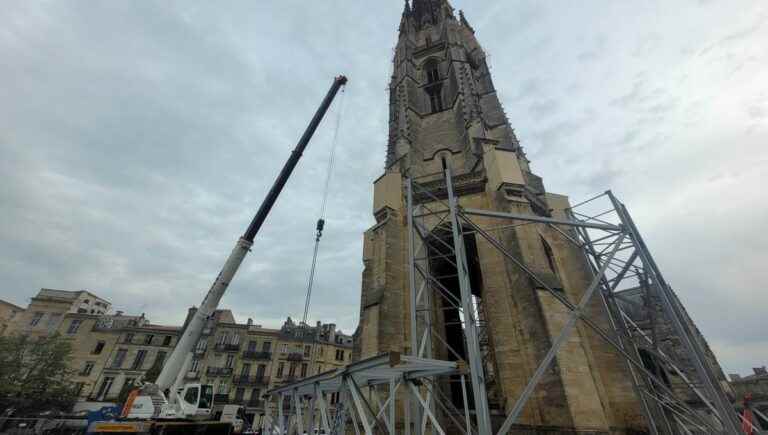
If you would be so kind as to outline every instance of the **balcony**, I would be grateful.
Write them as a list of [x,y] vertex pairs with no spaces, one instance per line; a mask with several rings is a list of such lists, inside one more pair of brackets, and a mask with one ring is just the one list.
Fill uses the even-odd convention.
[[240,349],[240,345],[238,344],[224,343],[217,343],[214,348],[216,351],[225,352],[238,352]]
[[214,397],[214,404],[218,404],[221,405],[225,404],[229,404],[230,400],[229,399],[229,394],[215,394]]
[[195,380],[200,378],[200,373],[197,371],[190,371],[186,374],[185,378],[189,380]]
[[195,356],[202,356],[206,354],[207,348],[195,348],[193,352]]
[[287,360],[290,361],[301,361],[304,359],[304,355],[302,353],[298,352],[288,353]]
[[264,400],[256,399],[251,399],[246,402],[243,402],[243,405],[249,408],[259,408],[263,409],[264,407]]
[[272,360],[272,353],[263,351],[254,351],[248,350],[243,353],[243,359],[254,360]]
[[233,371],[232,367],[208,367],[206,371],[207,376],[211,377],[224,376],[231,376]]
[[238,375],[233,377],[233,384],[240,386],[248,386],[269,385],[269,377],[259,376]]

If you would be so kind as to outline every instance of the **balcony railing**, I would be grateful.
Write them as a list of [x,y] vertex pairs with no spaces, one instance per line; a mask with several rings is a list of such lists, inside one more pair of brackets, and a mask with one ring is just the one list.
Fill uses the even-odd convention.
[[199,379],[200,375],[201,374],[197,371],[188,371],[186,375],[186,379],[192,380]]
[[264,400],[258,399],[251,399],[246,402],[245,401],[245,406],[253,408],[264,408]]
[[233,370],[231,367],[208,367],[206,373],[209,376],[229,376],[232,374]]
[[223,404],[227,404],[230,402],[229,398],[229,394],[215,394],[214,397],[214,404],[223,405]]
[[194,355],[201,356],[202,356],[206,353],[207,349],[208,348],[195,348],[194,351]]
[[288,353],[287,360],[292,361],[301,361],[304,359],[304,355],[302,353],[298,352],[294,352],[289,354]]
[[248,350],[243,353],[243,359],[256,360],[271,360],[272,356],[272,352],[258,351],[254,351]]
[[240,345],[238,344],[224,343],[217,343],[214,348],[216,351],[231,352],[238,352],[240,349]]
[[269,377],[261,376],[237,375],[233,377],[233,384],[238,385],[244,386],[263,385],[269,385]]

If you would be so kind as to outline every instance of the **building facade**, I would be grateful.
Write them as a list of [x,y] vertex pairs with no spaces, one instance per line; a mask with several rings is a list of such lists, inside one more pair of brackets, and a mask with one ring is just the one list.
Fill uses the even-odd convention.
[[107,313],[111,308],[111,303],[86,290],[72,291],[50,289],[42,288],[30,301],[28,307],[18,314],[9,323],[4,334],[11,334],[15,333],[33,336],[43,336],[51,333],[59,328],[66,314],[80,314],[101,315]]
[[[374,182],[374,216],[377,223],[364,234],[364,249],[360,322],[356,354],[363,358],[390,351],[412,354],[411,344],[406,177],[434,196],[415,197],[416,203],[435,210],[442,206],[433,198],[445,198],[444,168],[449,166],[459,203],[461,207],[561,218],[569,206],[568,197],[546,191],[542,178],[535,174],[503,110],[483,50],[463,12],[457,17],[447,0],[414,0],[404,8],[395,50],[389,97],[389,137],[384,174]],[[483,362],[492,419],[497,427],[519,396],[566,321],[568,312],[546,291],[485,240],[468,233],[465,238],[473,298],[482,316],[486,333]],[[515,428],[523,433],[545,430],[560,433],[626,433],[646,427],[624,360],[593,333],[579,324],[528,401]],[[505,250],[513,253],[539,277],[546,277],[547,285],[578,302],[592,277],[584,255],[555,229],[539,223],[506,228],[501,235]],[[460,312],[434,297],[432,304],[434,337],[431,353],[437,359],[460,360],[466,357]],[[444,292],[459,296],[456,267],[441,246],[453,245],[448,227],[436,217],[425,216],[426,228],[435,243],[429,247],[430,264]],[[608,330],[608,318],[598,299],[588,306],[590,318]],[[475,222],[485,228],[498,227],[498,221],[479,217]],[[454,385],[444,387],[449,397],[461,396]]]
[[203,331],[203,336],[196,346],[190,371],[186,375],[187,379],[213,385],[217,408],[224,404],[238,404],[244,406],[249,420],[260,424],[265,413],[265,407],[277,404],[266,404],[261,396],[270,389],[302,378],[342,367],[350,362],[352,357],[352,337],[337,330],[335,324],[323,324],[319,322],[314,326],[297,324],[289,317],[280,329],[270,329],[255,324],[249,319],[245,324],[237,323],[229,310],[218,310]]
[[[7,303],[0,303],[0,319],[6,319],[10,327],[1,335],[22,334],[37,336],[58,334],[71,341],[72,349],[69,365],[73,372],[72,381],[76,384],[78,396],[74,411],[97,409],[104,405],[119,404],[121,397],[152,370],[156,376],[165,360],[172,352],[185,325],[171,326],[154,324],[143,315],[127,315],[120,311],[109,313],[111,303],[91,293],[43,289],[31,301],[26,309]],[[215,393],[215,412],[220,412],[223,404],[238,404],[245,407],[247,417],[260,423],[266,407],[261,395],[275,386],[346,365],[352,358],[352,337],[339,331],[334,323],[324,324],[318,321],[315,326],[301,325],[288,318],[279,329],[265,328],[249,319],[246,323],[238,323],[230,310],[222,309],[216,311],[208,322],[196,347],[190,370],[184,374],[186,381],[213,384]],[[191,307],[189,315],[196,309]]]
[[9,302],[0,299],[0,336],[4,335],[10,324],[18,314],[19,316],[25,309]]

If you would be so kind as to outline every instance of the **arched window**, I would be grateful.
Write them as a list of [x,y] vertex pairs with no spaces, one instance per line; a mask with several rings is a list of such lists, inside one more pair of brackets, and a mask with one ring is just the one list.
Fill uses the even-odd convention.
[[442,97],[442,84],[440,80],[439,65],[438,61],[435,59],[430,59],[424,64],[423,69],[426,80],[426,85],[424,89],[429,99],[431,113],[435,113],[444,110],[444,107]]
[[439,63],[434,59],[430,59],[424,66],[425,75],[427,80],[427,84],[432,84],[437,82],[440,80],[439,67]]
[[434,113],[444,110],[443,106],[441,90],[441,86],[435,86],[433,87],[427,88],[427,93],[429,97],[430,101],[431,112]]
[[542,243],[547,260],[551,271],[557,275],[557,269],[555,260],[553,252],[551,247],[547,241],[540,235],[541,244]]

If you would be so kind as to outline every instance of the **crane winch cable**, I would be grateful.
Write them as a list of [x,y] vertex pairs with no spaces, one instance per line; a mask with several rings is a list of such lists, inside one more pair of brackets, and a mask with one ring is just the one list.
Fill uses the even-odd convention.
[[326,210],[330,188],[330,184],[335,163],[335,153],[338,142],[338,138],[344,103],[345,87],[342,88],[337,110],[336,122],[326,170],[326,174],[319,216],[316,226],[316,235],[307,287],[305,303],[301,326],[307,327],[307,320],[315,274],[320,241],[322,236],[325,223]]

